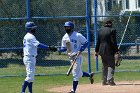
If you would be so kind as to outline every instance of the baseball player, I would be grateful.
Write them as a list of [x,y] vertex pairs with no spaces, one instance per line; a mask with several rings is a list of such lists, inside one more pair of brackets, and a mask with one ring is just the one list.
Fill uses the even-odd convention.
[[68,57],[69,55],[70,59],[74,59],[74,58],[80,51],[80,54],[77,59],[75,64],[74,65],[72,72],[73,76],[73,83],[72,90],[69,92],[67,93],[75,93],[78,83],[79,79],[79,77],[89,77],[91,85],[92,83],[93,85],[93,72],[91,73],[83,72],[81,68],[81,63],[82,65],[83,58],[81,54],[82,51],[84,51],[88,44],[88,42],[85,37],[81,34],[75,31],[73,31],[74,27],[74,24],[70,21],[66,21],[68,22],[65,22],[64,26],[66,33],[63,37],[62,39],[61,46],[62,47],[60,51],[63,52],[67,50],[68,49],[63,48],[66,47],[66,42],[68,42],[69,40],[70,44],[71,52],[68,53]]
[[26,77],[23,83],[21,93],[25,93],[26,88],[28,85],[28,89],[29,93],[32,93],[32,86],[34,79],[35,68],[36,60],[37,52],[37,48],[43,48],[48,50],[48,49],[55,52],[56,50],[57,52],[57,48],[50,46],[48,46],[39,42],[36,38],[35,35],[36,29],[37,27],[34,22],[27,22],[25,25],[25,31],[27,32],[25,36],[24,35],[23,44],[23,60],[26,70]]

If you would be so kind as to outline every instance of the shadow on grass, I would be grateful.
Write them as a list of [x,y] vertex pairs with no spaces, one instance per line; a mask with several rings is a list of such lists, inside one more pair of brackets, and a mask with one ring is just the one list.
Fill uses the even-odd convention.
[[[65,66],[70,65],[70,61],[68,60],[40,60],[42,59],[38,60],[37,58],[36,65],[36,66],[40,66],[44,67],[47,66],[45,67],[50,66],[48,67],[53,66]],[[15,64],[24,65],[23,62],[23,60],[21,59],[0,59],[0,68],[5,68],[10,64]]]

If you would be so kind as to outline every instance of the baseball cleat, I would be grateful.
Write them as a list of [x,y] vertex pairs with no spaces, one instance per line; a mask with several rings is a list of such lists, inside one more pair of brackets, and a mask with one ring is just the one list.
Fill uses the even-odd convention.
[[115,86],[116,85],[114,81],[108,81],[108,85],[113,86]]
[[93,79],[94,74],[93,71],[90,75],[90,79],[89,77],[90,81],[90,83],[93,84],[94,82],[94,77]]
[[76,93],[73,91],[69,91],[71,92],[66,92],[69,93]]
[[102,82],[102,84],[103,86],[108,85],[110,85],[106,82]]

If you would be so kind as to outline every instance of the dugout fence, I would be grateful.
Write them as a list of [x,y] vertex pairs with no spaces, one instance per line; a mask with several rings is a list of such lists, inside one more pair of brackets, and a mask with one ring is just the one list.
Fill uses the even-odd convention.
[[[64,27],[63,29],[64,22],[70,20],[74,22],[75,26],[75,30],[83,34],[88,40],[90,44],[85,52],[83,53],[84,59],[83,69],[89,72],[94,71],[101,72],[101,62],[99,57],[98,64],[94,57],[94,49],[96,42],[96,36],[100,27],[103,26],[104,22],[108,19],[112,19],[114,24],[113,26],[117,31],[117,39],[118,45],[121,40],[124,33],[125,28],[126,28],[126,32],[122,41],[120,49],[123,59],[122,66],[118,67],[116,71],[140,71],[139,67],[140,65],[139,59],[140,57],[140,51],[139,46],[140,42],[139,21],[139,12],[133,11],[131,16],[129,10],[120,15],[121,9],[116,6],[109,6],[110,10],[105,10],[106,14],[103,13],[103,10],[98,10],[102,8],[99,6],[100,2],[96,0],[46,0],[11,0],[13,1],[5,0],[0,0],[0,33],[0,77],[7,76],[21,76],[26,74],[24,65],[22,59],[22,40],[25,34],[24,28],[24,24],[28,21],[34,21],[37,25],[37,31],[36,35],[37,39],[41,42],[49,45],[60,46],[62,36],[65,34]],[[38,52],[36,68],[36,75],[48,75],[65,74],[67,70],[70,65],[68,58],[64,53],[55,52],[55,53],[45,50],[39,48]],[[129,17],[131,17],[129,22],[127,23]],[[126,67],[127,63],[130,65]],[[105,7],[107,7],[105,3]],[[127,29],[126,26],[127,24]]]

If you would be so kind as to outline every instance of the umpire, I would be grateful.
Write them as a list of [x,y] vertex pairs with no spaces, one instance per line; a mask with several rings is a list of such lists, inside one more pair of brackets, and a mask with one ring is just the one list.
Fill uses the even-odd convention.
[[95,50],[95,54],[96,56],[100,55],[101,56],[102,64],[103,64],[102,69],[102,85],[109,85],[111,86],[116,85],[114,81],[114,77],[112,76],[114,76],[115,68],[115,56],[114,58],[115,53],[118,53],[118,48],[116,40],[116,30],[112,28],[112,21],[108,20],[110,21],[106,21],[105,24],[105,26],[101,28],[98,34],[97,42]]

